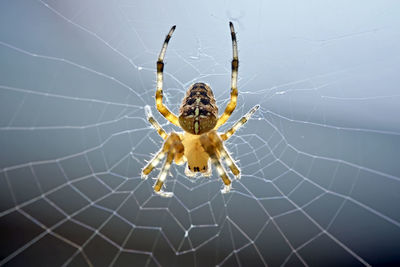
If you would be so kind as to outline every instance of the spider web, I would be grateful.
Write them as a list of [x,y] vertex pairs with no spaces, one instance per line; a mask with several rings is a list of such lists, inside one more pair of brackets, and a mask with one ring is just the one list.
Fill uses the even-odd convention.
[[[0,16],[0,217],[1,245],[0,265],[21,266],[189,266],[394,265],[400,263],[400,214],[397,204],[400,199],[400,145],[398,76],[400,36],[397,1],[366,3],[352,6],[347,2],[300,4],[256,2],[243,6],[239,3],[178,3],[166,5],[150,1],[138,3],[127,1],[9,1],[1,1]],[[242,180],[234,180],[232,193],[221,195],[222,180],[214,173],[211,178],[190,179],[183,174],[184,166],[173,166],[166,182],[166,190],[175,192],[171,199],[160,198],[152,193],[153,179],[141,180],[140,170],[162,144],[162,140],[145,119],[144,106],[154,104],[156,57],[170,25],[178,25],[167,52],[164,87],[166,104],[176,113],[187,87],[196,80],[211,83],[221,111],[229,99],[231,47],[228,20],[233,20],[238,31],[240,70],[238,107],[222,130],[227,129],[256,103],[262,106],[249,122],[225,143],[242,170]],[[152,106],[153,113],[167,131],[178,130],[166,122]],[[157,169],[150,176],[157,177]]]

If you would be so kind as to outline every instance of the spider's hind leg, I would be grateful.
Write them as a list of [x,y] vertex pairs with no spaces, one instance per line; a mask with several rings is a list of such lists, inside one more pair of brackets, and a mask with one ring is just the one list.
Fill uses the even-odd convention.
[[240,170],[238,166],[236,164],[223,144],[223,142],[221,138],[217,133],[216,131],[211,131],[208,135],[212,143],[213,142],[214,143],[216,148],[217,156],[223,158],[229,168],[234,175],[236,179],[240,179]]
[[163,186],[171,165],[174,160],[180,161],[183,155],[184,147],[180,139],[178,134],[172,132],[165,141],[162,149],[159,153],[167,153],[167,158],[163,165],[159,174],[156,182],[154,186],[154,192],[164,197],[172,197],[174,193],[170,192],[164,192],[162,189]]
[[142,170],[142,174],[141,175],[142,179],[147,179],[150,173],[161,161],[165,156],[165,152],[162,148],[148,163]]
[[220,140],[220,137],[215,133],[217,132],[213,131],[207,134],[203,134],[200,138],[200,141],[205,151],[210,157],[213,164],[214,166],[215,164],[216,169],[224,184],[224,188],[221,191],[221,193],[228,193],[231,189],[231,181],[225,169],[221,163],[219,159],[220,151],[220,146],[222,145],[222,141],[219,142],[215,140],[214,136],[215,134],[218,139],[217,140]]
[[226,150],[224,146],[222,144],[222,146],[220,149],[221,156],[223,157],[226,163],[230,169],[231,171],[234,175],[236,179],[240,179],[240,170],[239,168],[234,161],[230,155],[230,153]]
[[174,153],[172,152],[168,152],[166,161],[165,161],[163,165],[160,173],[154,186],[154,192],[164,197],[172,197],[174,193],[170,192],[164,192],[162,189],[165,180],[167,176],[172,162],[174,157]]

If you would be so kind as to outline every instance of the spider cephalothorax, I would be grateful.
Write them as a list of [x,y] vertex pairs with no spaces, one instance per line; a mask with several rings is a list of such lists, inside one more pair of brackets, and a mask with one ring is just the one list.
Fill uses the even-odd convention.
[[199,135],[207,132],[213,129],[217,123],[218,117],[218,109],[213,93],[211,89],[207,84],[203,83],[194,83],[188,90],[185,97],[182,102],[180,109],[179,118],[179,123],[183,130],[192,134]]
[[218,133],[217,129],[226,122],[234,110],[236,106],[238,92],[237,87],[238,57],[236,37],[233,25],[230,21],[230,27],[233,51],[231,89],[231,98],[223,114],[218,118],[218,108],[212,91],[209,85],[201,82],[193,84],[188,90],[180,108],[179,118],[166,107],[163,103],[163,78],[164,58],[168,43],[176,27],[173,26],[166,37],[157,62],[157,78],[156,105],[157,109],[168,121],[184,130],[183,134],[173,132],[168,135],[165,131],[155,119],[152,114],[149,106],[145,107],[147,118],[158,133],[165,141],[162,148],[142,170],[142,177],[147,179],[147,175],[166,157],[166,158],[154,187],[154,191],[162,196],[168,197],[172,196],[172,192],[164,192],[162,188],[172,163],[181,164],[187,161],[187,167],[184,173],[188,176],[194,176],[199,173],[205,176],[211,176],[211,171],[210,162],[214,165],[224,184],[223,193],[229,192],[231,188],[231,181],[224,167],[220,161],[223,160],[237,179],[240,179],[240,171],[223,144],[232,135],[245,123],[259,107],[258,104],[254,107],[238,121],[228,130],[224,133]]

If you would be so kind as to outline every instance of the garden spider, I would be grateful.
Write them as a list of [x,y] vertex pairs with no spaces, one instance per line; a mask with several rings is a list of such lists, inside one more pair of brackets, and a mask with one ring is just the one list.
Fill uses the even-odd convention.
[[168,109],[163,103],[163,76],[164,58],[168,43],[176,27],[173,26],[166,37],[157,61],[157,75],[156,106],[159,112],[171,123],[183,129],[185,132],[167,134],[153,116],[149,106],[145,107],[147,119],[165,141],[161,149],[148,163],[142,170],[142,178],[146,179],[149,173],[167,156],[154,187],[155,193],[165,197],[169,197],[173,196],[173,192],[164,192],[162,188],[173,160],[176,164],[180,165],[187,161],[187,166],[184,173],[188,176],[195,176],[198,172],[204,176],[211,176],[211,170],[210,161],[215,167],[224,184],[224,188],[220,191],[223,193],[229,192],[231,188],[231,181],[219,159],[223,159],[234,175],[236,179],[240,179],[240,170],[224,146],[223,141],[225,141],[237,131],[254,113],[259,108],[259,104],[255,106],[229,129],[224,133],[217,133],[217,129],[226,122],[236,107],[238,92],[237,87],[238,65],[238,57],[236,36],[232,22],[229,22],[230,27],[233,52],[230,101],[227,106],[223,114],[218,118],[218,110],[212,90],[207,84],[200,82],[190,86],[182,102],[179,114],[179,118]]

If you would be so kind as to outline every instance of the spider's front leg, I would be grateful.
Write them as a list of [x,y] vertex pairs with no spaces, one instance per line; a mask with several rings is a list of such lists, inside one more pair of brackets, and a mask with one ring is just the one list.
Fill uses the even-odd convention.
[[166,139],[164,143],[162,148],[148,164],[143,168],[142,173],[142,177],[146,180],[148,174],[160,163],[163,158],[167,155],[167,157],[163,165],[159,174],[156,182],[154,186],[154,192],[164,197],[172,197],[174,193],[170,192],[164,192],[162,189],[165,180],[168,174],[171,165],[173,161],[177,162],[181,162],[184,154],[184,147],[178,134],[172,132]]
[[220,158],[224,158],[228,166],[238,180],[240,176],[240,171],[239,169],[232,159],[229,153],[224,146],[222,140],[215,130],[211,132],[204,134],[200,137],[200,141],[203,147],[206,152],[210,157],[212,162],[216,168],[219,175],[222,179],[225,185],[221,192],[226,193],[230,191],[231,187],[231,180],[227,174],[225,169],[221,163]]

